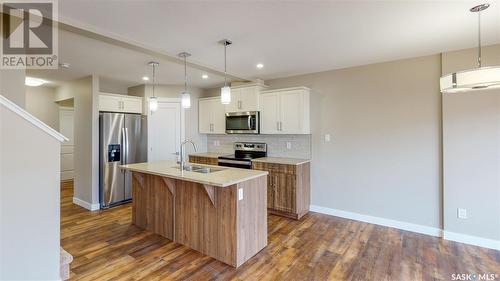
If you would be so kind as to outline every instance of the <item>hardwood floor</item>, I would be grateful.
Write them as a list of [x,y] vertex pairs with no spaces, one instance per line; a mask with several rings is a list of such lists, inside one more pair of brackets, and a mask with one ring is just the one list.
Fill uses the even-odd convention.
[[452,273],[497,273],[496,281],[500,279],[500,252],[443,240],[428,236],[311,212],[298,221],[271,215],[268,218],[269,246],[237,269],[159,236],[131,225],[131,204],[103,211],[90,212],[72,203],[73,187],[71,182],[62,183],[61,202],[61,246],[75,257],[71,269],[71,280],[378,280],[451,280]]

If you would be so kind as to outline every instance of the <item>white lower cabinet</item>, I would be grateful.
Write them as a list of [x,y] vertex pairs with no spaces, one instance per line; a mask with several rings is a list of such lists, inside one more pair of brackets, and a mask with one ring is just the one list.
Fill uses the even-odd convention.
[[199,100],[199,133],[206,134],[225,134],[225,106],[221,102],[219,97],[215,98],[204,98]]
[[260,93],[261,119],[261,134],[310,134],[310,89],[303,87],[299,87],[297,88],[292,88],[264,91]]
[[121,95],[115,94],[101,93],[99,96],[99,111],[113,112],[136,113],[142,113],[142,98],[133,96]]

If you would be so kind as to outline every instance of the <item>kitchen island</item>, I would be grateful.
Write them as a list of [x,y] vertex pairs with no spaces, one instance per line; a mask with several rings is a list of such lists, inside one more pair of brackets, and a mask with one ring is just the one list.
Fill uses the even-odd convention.
[[159,161],[155,162],[124,165],[120,168],[132,171],[132,223],[141,228],[146,229],[235,267],[239,266],[252,257],[267,246],[267,178],[268,172],[197,164],[192,171],[182,171],[176,161]]

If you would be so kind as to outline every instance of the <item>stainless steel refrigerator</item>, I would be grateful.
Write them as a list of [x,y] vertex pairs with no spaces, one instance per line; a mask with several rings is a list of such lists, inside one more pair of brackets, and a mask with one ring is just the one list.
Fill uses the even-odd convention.
[[144,162],[147,162],[147,126],[146,117],[139,114],[115,113],[101,112],[99,117],[100,143],[100,168],[99,178],[100,190],[100,208],[107,208],[131,201],[132,195],[132,179],[130,171],[120,170],[119,165]]

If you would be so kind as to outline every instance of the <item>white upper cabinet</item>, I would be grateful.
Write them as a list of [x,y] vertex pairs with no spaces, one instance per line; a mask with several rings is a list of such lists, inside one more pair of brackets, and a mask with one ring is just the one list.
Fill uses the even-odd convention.
[[225,134],[225,117],[224,106],[221,102],[219,97],[215,98],[207,98],[199,99],[199,133],[206,134]]
[[310,134],[310,89],[303,87],[298,88],[291,88],[274,90],[261,92],[260,96],[261,112],[261,134]]
[[260,115],[261,125],[261,134],[279,134],[279,123],[280,119],[279,114],[279,94],[276,92],[272,92],[267,94],[260,94],[261,111]]
[[112,94],[105,93],[101,93],[99,96],[99,111],[115,112],[132,113],[137,113],[142,114],[142,98],[140,97]]
[[264,85],[256,85],[248,86],[243,86],[231,87],[231,103],[225,106],[225,112],[237,112],[258,111],[260,110],[259,101],[259,93],[264,89]]

